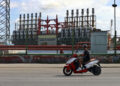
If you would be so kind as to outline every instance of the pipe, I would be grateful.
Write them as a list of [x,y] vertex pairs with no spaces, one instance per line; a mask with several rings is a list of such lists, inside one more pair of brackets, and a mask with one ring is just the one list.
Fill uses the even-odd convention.
[[29,14],[27,14],[27,32],[29,29]]
[[38,35],[40,35],[41,31],[41,13],[39,13],[38,24]]
[[69,24],[69,11],[67,10],[66,14],[66,18],[67,28]]
[[25,31],[25,17],[26,17],[24,13],[23,18],[23,28]]
[[35,15],[35,28],[33,29],[37,30],[37,25],[38,23],[37,21],[38,17],[37,19],[38,16],[36,12]]
[[73,11],[72,9],[71,14],[72,21],[71,22],[73,27],[74,17],[74,9]]
[[81,16],[82,14],[81,19],[82,17],[81,22],[81,27],[85,26],[84,25],[84,9],[82,9]]
[[17,24],[15,22],[15,31],[17,31]]
[[47,25],[47,36],[49,33],[49,17],[47,15],[47,23],[46,21]]
[[87,9],[87,27],[89,27],[89,9]]
[[[33,30],[33,12],[31,15],[31,30]],[[35,26],[36,26],[36,25],[35,24]]]
[[58,15],[56,15],[56,35],[58,35],[58,28],[59,30],[58,25],[59,25],[58,20]]
[[21,31],[21,24],[22,20],[21,22],[22,19],[22,15],[20,14],[19,20],[20,24],[19,23],[19,28]]
[[77,8],[76,15],[76,19],[77,19],[76,23],[76,27],[79,27],[78,22],[79,24],[79,10]]
[[92,8],[92,26],[94,29],[95,25],[95,19],[94,12],[95,14],[94,9],[94,8]]

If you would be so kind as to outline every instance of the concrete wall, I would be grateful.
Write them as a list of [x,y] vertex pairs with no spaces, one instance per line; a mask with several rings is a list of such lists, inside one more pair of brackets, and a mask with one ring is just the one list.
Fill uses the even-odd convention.
[[[0,56],[0,63],[64,63],[68,60],[70,56],[68,55],[60,55],[62,56],[54,55],[10,55],[12,56],[7,55],[5,56]],[[91,58],[95,58],[99,60],[100,60],[101,63],[120,63],[120,55],[116,56],[112,55],[91,55]]]

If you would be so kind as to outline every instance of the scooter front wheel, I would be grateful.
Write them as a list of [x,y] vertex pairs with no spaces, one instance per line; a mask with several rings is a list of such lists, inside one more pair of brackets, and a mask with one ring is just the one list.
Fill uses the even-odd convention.
[[67,70],[67,67],[64,67],[63,70],[64,75],[66,76],[70,76],[72,73],[72,69]]

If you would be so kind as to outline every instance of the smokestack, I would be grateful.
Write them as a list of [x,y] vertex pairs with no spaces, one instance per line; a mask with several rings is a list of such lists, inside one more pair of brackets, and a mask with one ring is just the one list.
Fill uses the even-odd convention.
[[33,13],[31,13],[31,31],[33,28]]
[[40,11],[39,16],[40,20],[42,16],[41,12]]
[[33,18],[33,13],[31,13],[31,21]]
[[38,33],[40,36],[41,32],[41,16],[42,16],[40,11],[38,21]]
[[94,12],[95,14],[94,8],[92,8],[92,15],[94,15]]
[[82,16],[81,23],[81,27],[85,26],[84,25],[84,10],[83,8],[81,14],[82,14],[81,18]]
[[[38,22],[38,15],[39,14],[35,13],[35,28],[33,29],[37,30]],[[40,15],[41,15],[41,14],[40,13]]]
[[23,16],[23,28],[25,31],[25,13]]
[[15,31],[17,31],[17,26],[15,22]]
[[71,16],[72,20],[73,21],[71,21],[73,25],[74,19],[74,11],[73,9],[71,13],[72,17]]
[[89,9],[87,9],[87,27],[89,27]]
[[22,15],[20,14],[19,20],[20,24],[19,23],[19,28],[21,31],[21,25],[22,19]]
[[29,30],[29,14],[27,14],[27,30]]
[[79,10],[77,9],[76,13],[76,17],[77,21],[76,20],[76,25],[78,28],[79,16]]
[[95,25],[95,20],[94,22],[95,19],[94,12],[95,14],[94,9],[93,7],[92,10],[92,26],[94,29]]
[[67,26],[68,28],[69,18],[69,11],[67,9],[66,14],[66,20]]
[[35,19],[37,19],[37,13],[35,13]]

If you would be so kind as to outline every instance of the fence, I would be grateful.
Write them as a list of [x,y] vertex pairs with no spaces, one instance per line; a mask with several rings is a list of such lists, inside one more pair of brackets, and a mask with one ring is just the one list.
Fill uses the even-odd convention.
[[[60,52],[64,52],[64,54],[72,54],[72,51],[75,51],[79,49],[79,53],[80,55],[83,51],[83,47],[82,45],[86,44],[88,45],[88,49],[90,49],[91,46],[89,45],[91,45],[90,42],[79,42],[73,45],[74,46],[70,45],[64,45],[66,44],[60,45],[46,45],[45,43],[42,45],[28,45],[30,44],[24,45],[7,45],[9,46],[4,45],[0,45],[1,54],[56,54],[60,54]],[[114,44],[114,39],[113,37],[110,41],[112,42],[108,42],[108,48],[107,46],[108,52],[108,54],[114,54],[114,49],[115,51]],[[117,38],[117,47],[116,45],[117,54],[118,54],[120,53],[119,49],[120,51],[120,42],[119,44],[120,40],[118,39],[120,39],[118,36]],[[26,52],[27,50],[27,53]]]

